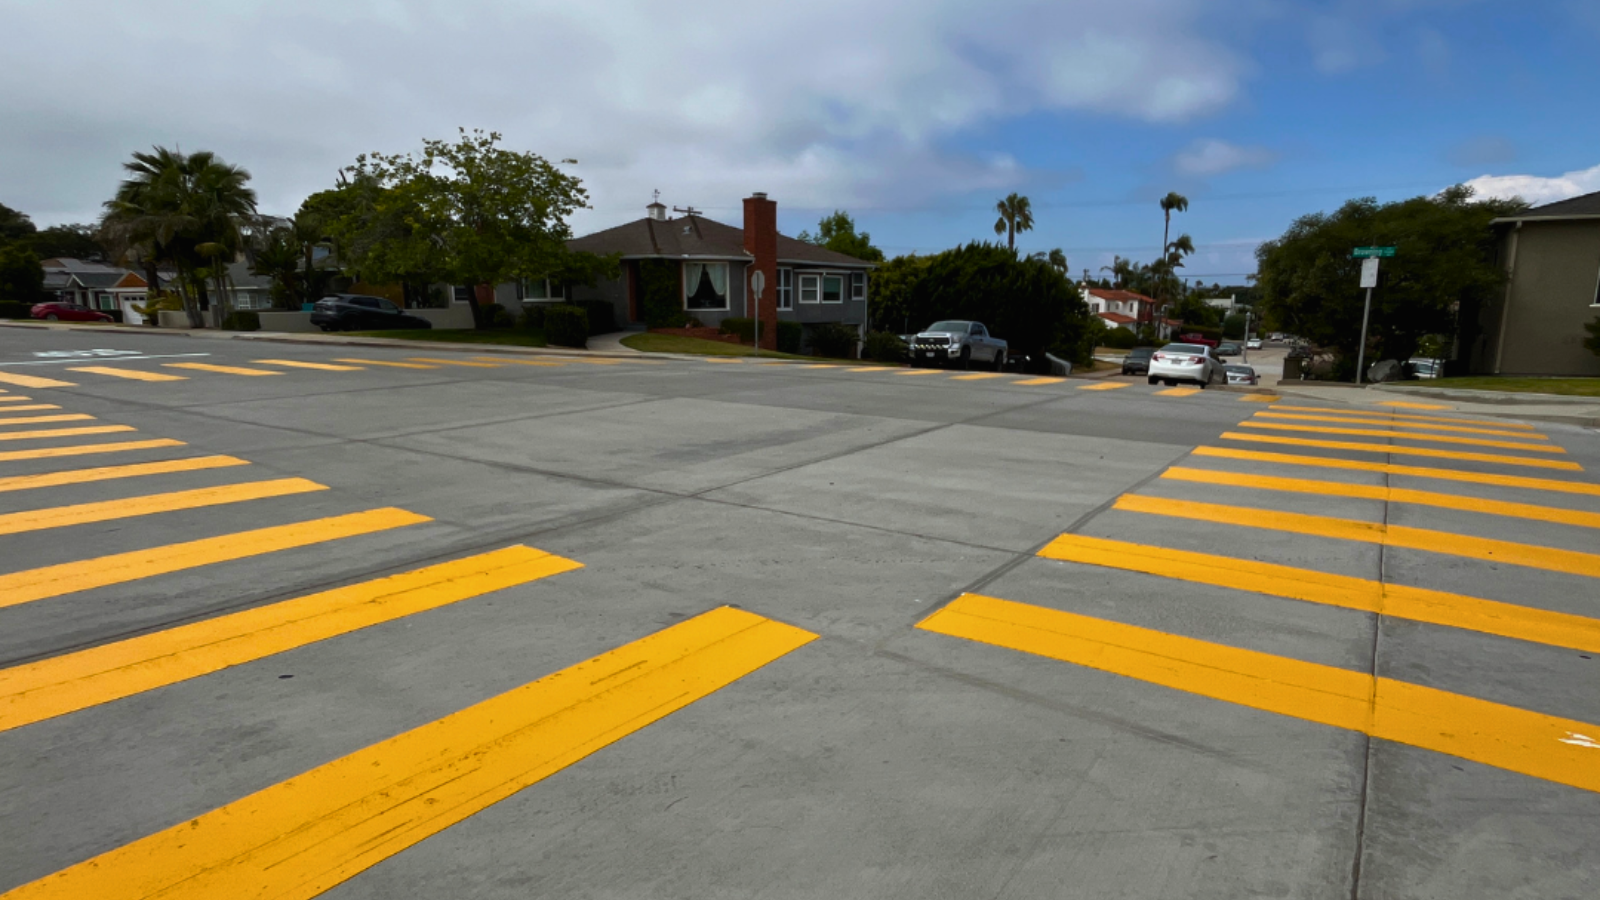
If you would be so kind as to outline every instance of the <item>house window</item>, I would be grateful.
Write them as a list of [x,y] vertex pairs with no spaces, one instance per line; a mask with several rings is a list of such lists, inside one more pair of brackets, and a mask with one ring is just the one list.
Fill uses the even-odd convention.
[[101,310],[112,310],[116,309],[116,303],[110,293],[97,293],[95,296],[95,307]]
[[729,309],[728,282],[728,265],[724,263],[684,263],[684,274],[685,310],[725,310]]
[[820,276],[813,274],[802,274],[800,278],[800,291],[799,302],[803,304],[815,304],[819,302],[820,290]]
[[843,299],[843,277],[838,275],[823,275],[822,280],[822,300],[823,304],[841,303]]
[[452,289],[452,298],[454,303],[466,304],[471,302],[473,287],[465,285],[455,285]]
[[779,268],[777,272],[777,310],[784,311],[793,310],[793,270],[788,268]]
[[856,272],[851,275],[851,300],[864,300],[866,297],[867,281],[867,275],[863,272]]
[[562,286],[552,280],[553,279],[533,279],[525,280],[520,283],[521,291],[521,300],[528,302],[540,302],[564,299],[564,290]]

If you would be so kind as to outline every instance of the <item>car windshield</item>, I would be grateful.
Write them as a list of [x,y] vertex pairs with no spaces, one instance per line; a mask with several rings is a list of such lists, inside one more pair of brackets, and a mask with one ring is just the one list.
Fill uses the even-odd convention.
[[1142,347],[1130,350],[1127,355],[1131,358],[1140,358],[1149,357],[1154,352],[1154,348]]
[[1231,365],[1226,367],[1226,371],[1237,374],[1254,375],[1253,367],[1238,365]]
[[1182,354],[1204,354],[1205,348],[1199,345],[1187,344],[1170,344],[1162,347],[1162,352]]
[[925,330],[928,332],[944,332],[967,333],[969,323],[965,321],[951,321],[938,321]]

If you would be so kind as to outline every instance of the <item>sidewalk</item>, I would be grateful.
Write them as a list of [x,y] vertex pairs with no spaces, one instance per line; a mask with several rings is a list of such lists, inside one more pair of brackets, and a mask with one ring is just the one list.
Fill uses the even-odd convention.
[[[1280,379],[1275,389],[1280,395],[1331,402],[1370,405],[1389,403],[1424,403],[1474,415],[1554,422],[1600,429],[1600,399],[1554,395],[1450,389],[1433,389],[1410,385],[1380,385],[1359,387],[1354,385]],[[1388,406],[1385,410],[1394,411],[1396,407]]]

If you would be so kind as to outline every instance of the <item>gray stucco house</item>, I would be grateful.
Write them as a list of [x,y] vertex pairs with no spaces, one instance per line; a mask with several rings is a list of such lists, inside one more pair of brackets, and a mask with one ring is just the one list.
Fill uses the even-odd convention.
[[1492,224],[1500,236],[1498,257],[1509,278],[1499,301],[1482,305],[1476,316],[1462,318],[1461,348],[1471,371],[1482,374],[1600,376],[1600,357],[1583,346],[1584,325],[1600,317],[1600,192],[1528,209],[1518,215],[1496,219]]
[[653,260],[655,273],[667,264],[677,280],[675,303],[706,326],[715,326],[728,317],[751,317],[754,312],[750,299],[751,274],[762,270],[766,284],[761,303],[762,321],[788,320],[810,325],[832,322],[860,328],[865,322],[869,271],[873,264],[777,233],[775,203],[759,192],[744,200],[744,226],[734,227],[692,213],[669,219],[665,205],[651,202],[643,218],[569,241],[567,246],[574,251],[622,255],[622,276],[590,287],[571,285],[564,291],[572,300],[604,300],[612,302],[618,324],[644,323],[642,267]]

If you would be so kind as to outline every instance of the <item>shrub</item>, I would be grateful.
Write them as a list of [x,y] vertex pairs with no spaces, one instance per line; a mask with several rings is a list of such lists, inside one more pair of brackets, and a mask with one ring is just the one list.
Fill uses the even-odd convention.
[[614,318],[614,308],[611,302],[602,300],[580,300],[571,302],[571,305],[577,306],[585,310],[588,320],[589,335],[607,334],[616,330]]
[[221,325],[221,330],[240,331],[258,331],[261,327],[259,314],[254,311],[244,311],[236,310],[225,316]]
[[813,326],[810,332],[810,342],[814,353],[819,356],[834,358],[853,358],[855,345],[858,338],[857,330],[841,324],[823,324]]
[[0,301],[0,319],[26,319],[31,317],[32,304],[19,301]]
[[649,328],[684,327],[691,318],[683,308],[680,280],[680,264],[670,260],[640,260],[639,265],[639,304],[641,317]]
[[525,307],[521,323],[524,330],[532,332],[542,331],[545,326],[545,320],[546,304],[533,304]]
[[863,354],[868,359],[886,362],[904,362],[908,357],[908,346],[898,335],[886,332],[870,332],[865,339]]
[[[755,322],[752,318],[744,317],[729,317],[723,319],[719,325],[719,333],[735,335],[743,342],[750,343],[754,341]],[[764,335],[767,329],[767,323],[763,322],[761,330]]]
[[803,340],[804,328],[800,323],[792,321],[778,320],[776,330],[776,345],[779,352],[794,354],[800,353]]
[[545,310],[544,317],[545,334],[547,342],[555,345],[579,348],[586,348],[589,331],[589,325],[586,311],[582,307],[568,304],[555,304]]
[[1140,345],[1139,337],[1135,332],[1129,329],[1118,327],[1108,329],[1101,339],[1103,346],[1116,349],[1130,349]]
[[500,303],[491,303],[479,308],[482,321],[487,328],[510,328],[515,326],[515,321],[509,312]]

